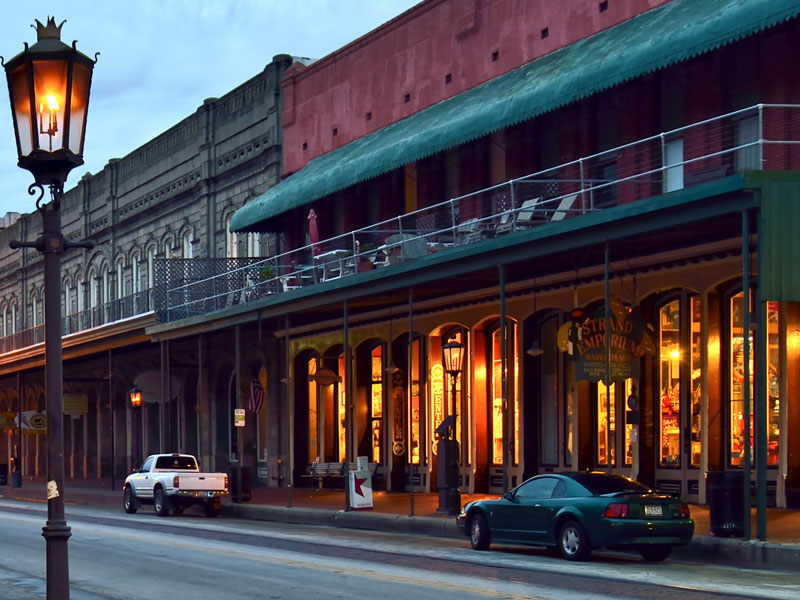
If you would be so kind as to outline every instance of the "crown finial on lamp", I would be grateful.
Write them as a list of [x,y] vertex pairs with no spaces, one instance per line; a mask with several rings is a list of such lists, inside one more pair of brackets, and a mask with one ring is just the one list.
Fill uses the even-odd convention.
[[37,39],[39,41],[46,39],[54,39],[61,40],[61,28],[66,21],[65,19],[58,25],[56,25],[54,17],[48,17],[46,26],[37,19],[35,19],[36,23]]

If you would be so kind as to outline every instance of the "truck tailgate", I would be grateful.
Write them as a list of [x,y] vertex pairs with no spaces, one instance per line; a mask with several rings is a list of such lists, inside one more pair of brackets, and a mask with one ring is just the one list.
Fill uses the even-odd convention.
[[226,489],[225,481],[226,475],[221,473],[187,473],[178,475],[178,489],[185,491],[221,491]]

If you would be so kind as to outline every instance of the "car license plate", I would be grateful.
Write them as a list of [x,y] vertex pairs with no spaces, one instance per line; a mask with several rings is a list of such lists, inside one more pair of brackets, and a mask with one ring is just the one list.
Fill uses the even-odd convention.
[[663,515],[662,510],[662,506],[658,505],[645,505],[644,510],[645,516],[657,516],[659,517]]

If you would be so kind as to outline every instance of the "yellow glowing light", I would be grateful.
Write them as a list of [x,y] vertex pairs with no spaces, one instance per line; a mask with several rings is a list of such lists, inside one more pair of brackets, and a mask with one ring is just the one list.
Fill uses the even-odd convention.
[[59,106],[57,98],[51,94],[46,97],[49,109],[52,113],[59,110]]
[[670,357],[674,359],[679,358],[680,354],[681,353],[677,350],[674,350],[670,352]]

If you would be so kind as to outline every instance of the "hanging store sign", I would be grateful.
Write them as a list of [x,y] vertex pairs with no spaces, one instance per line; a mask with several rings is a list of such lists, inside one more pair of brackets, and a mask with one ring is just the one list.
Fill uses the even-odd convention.
[[609,382],[640,378],[640,360],[643,355],[655,353],[655,346],[647,330],[641,309],[637,306],[632,308],[625,305],[617,299],[612,297],[609,304],[609,317],[606,323],[605,308],[602,304],[592,313],[584,309],[573,310],[568,321],[562,325],[558,332],[558,347],[575,361],[575,380],[587,380],[594,382],[605,381],[608,375]]
[[313,381],[321,385],[328,386],[342,381],[342,378],[333,371],[329,369],[319,369],[316,373],[310,374],[308,376],[309,381]]
[[238,409],[234,409],[234,427],[245,427],[245,409],[240,409],[236,408]]
[[68,415],[86,415],[88,412],[88,396],[85,394],[64,394],[62,400],[63,414]]

